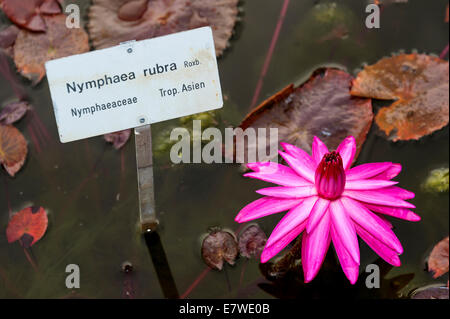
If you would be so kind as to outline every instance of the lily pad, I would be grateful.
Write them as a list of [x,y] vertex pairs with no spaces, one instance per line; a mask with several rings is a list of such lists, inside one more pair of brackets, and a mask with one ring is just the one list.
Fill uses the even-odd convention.
[[245,257],[249,258],[254,257],[259,257],[263,250],[267,240],[267,236],[258,225],[254,224],[246,227],[241,233],[239,237],[239,246],[240,254]]
[[18,101],[20,102],[15,102],[7,104],[7,105],[0,109],[0,125],[7,125],[12,124],[20,120],[26,113],[29,109],[29,107],[30,107],[28,103],[24,101]]
[[213,269],[222,270],[224,261],[233,266],[235,261],[239,253],[238,244],[234,235],[228,231],[218,230],[214,230],[208,235],[207,235],[203,241],[201,249],[201,254],[204,261],[207,265]]
[[5,50],[11,48],[15,42],[20,30],[14,25],[12,25],[0,31],[0,49],[4,49]]
[[432,56],[421,54],[401,54],[396,56],[382,59],[373,65],[367,66],[361,71],[353,82],[351,93],[355,96],[394,101],[390,106],[381,108],[377,114],[375,120],[379,128],[393,141],[404,140],[416,140],[422,137],[442,128],[448,124],[449,116],[449,62]]
[[27,143],[25,139],[18,129],[10,125],[0,125],[0,162],[8,173],[10,175],[14,177],[17,172],[21,169],[25,161],[28,152]]
[[121,149],[128,141],[130,137],[131,133],[130,129],[126,130],[107,134],[104,135],[104,139],[108,142],[113,144],[114,148],[117,150]]
[[70,29],[66,27],[66,17],[63,13],[58,15],[48,16],[44,18],[48,28],[45,33],[36,33],[25,30],[21,30],[16,40],[14,47],[14,61],[20,73],[25,77],[32,80],[33,84],[39,83],[45,75],[45,64],[47,61],[72,55],[79,54],[89,51],[88,34],[81,28]]
[[6,232],[8,242],[11,243],[20,240],[21,245],[26,248],[29,248],[44,236],[48,225],[48,217],[43,207],[28,207],[13,215],[9,222]]
[[438,243],[433,249],[429,257],[428,262],[428,270],[434,273],[433,278],[437,278],[441,276],[449,271],[449,236]]
[[109,47],[131,40],[141,40],[206,26],[211,26],[213,30],[217,57],[221,54],[228,45],[238,16],[238,0],[223,0],[219,1],[199,0],[155,0],[151,1],[133,0],[94,0],[89,12],[89,23],[88,28],[94,47],[98,49]]
[[[336,149],[341,141],[348,136],[353,135],[357,140],[357,156],[365,140],[373,119],[371,99],[351,97],[349,90],[353,78],[347,73],[341,70],[332,68],[317,69],[311,76],[307,82],[297,87],[291,84],[265,101],[246,116],[240,126],[244,130],[248,128],[278,128],[278,141],[293,144],[311,153],[311,147],[314,135],[318,137],[331,149]],[[269,149],[270,145],[267,141],[267,155],[258,157],[258,161],[269,160]],[[253,149],[257,155],[257,144],[248,146],[247,150]],[[245,162],[245,158],[238,158],[241,162]],[[271,145],[276,149],[279,145]]]
[[46,31],[47,27],[43,15],[51,15],[61,13],[61,8],[57,0],[28,0],[24,1],[12,0],[2,0],[1,5],[3,10],[10,20],[19,26],[27,29],[31,31]]
[[448,287],[438,286],[432,285],[434,286],[431,286],[420,288],[416,290],[412,293],[411,299],[449,299],[449,289]]

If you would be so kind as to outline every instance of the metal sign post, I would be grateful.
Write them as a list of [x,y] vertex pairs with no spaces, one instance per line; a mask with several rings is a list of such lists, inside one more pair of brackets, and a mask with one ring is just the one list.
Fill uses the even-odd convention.
[[154,185],[152,149],[151,125],[149,125],[139,127],[135,128],[136,159],[137,163],[138,188],[139,194],[140,223],[142,232],[149,232],[154,231],[159,223],[156,214],[155,206]]

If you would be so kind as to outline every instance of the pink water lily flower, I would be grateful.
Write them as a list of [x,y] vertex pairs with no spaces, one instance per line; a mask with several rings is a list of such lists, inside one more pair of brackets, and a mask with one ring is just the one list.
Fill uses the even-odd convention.
[[350,168],[356,152],[355,138],[351,136],[343,140],[336,151],[329,152],[325,144],[315,136],[312,147],[312,156],[293,145],[282,143],[283,151],[278,152],[290,167],[272,162],[260,163],[251,163],[247,165],[253,172],[243,175],[280,185],[282,187],[271,187],[258,190],[257,193],[265,196],[245,206],[234,219],[241,223],[276,213],[288,211],[275,228],[269,238],[261,255],[261,262],[265,263],[278,253],[303,232],[301,258],[305,282],[310,282],[318,273],[330,244],[332,242],[344,273],[352,284],[356,283],[359,273],[360,255],[357,234],[361,237],[377,254],[387,262],[395,266],[400,266],[399,256],[403,251],[402,245],[392,230],[392,226],[383,215],[391,216],[410,221],[419,221],[420,217],[411,211],[415,206],[405,200],[414,198],[414,193],[393,185],[398,183],[391,180],[401,172],[401,165],[388,162],[363,164]]

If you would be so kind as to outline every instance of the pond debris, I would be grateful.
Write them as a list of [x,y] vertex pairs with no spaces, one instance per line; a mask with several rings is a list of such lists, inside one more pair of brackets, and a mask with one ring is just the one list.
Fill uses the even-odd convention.
[[[315,71],[305,83],[297,87],[290,85],[266,100],[250,112],[244,119],[239,127],[244,130],[248,128],[278,128],[278,141],[292,144],[303,149],[311,154],[311,147],[314,135],[318,137],[332,149],[336,149],[342,139],[350,135],[355,136],[357,144],[357,156],[361,149],[372,123],[373,117],[371,100],[364,98],[355,98],[350,95],[349,88],[353,78],[344,71],[332,68],[322,68]],[[237,159],[242,163],[247,162],[247,154],[252,151],[259,156],[256,161],[262,162],[270,159],[270,149],[279,145],[270,145],[271,139],[267,138],[265,145],[266,149],[262,156],[258,154],[258,143],[254,143],[246,148],[244,154],[236,154]]]
[[59,0],[28,0],[24,1],[12,0],[0,0],[0,6],[11,21],[17,25],[28,30],[36,32],[43,32],[47,30],[47,26],[44,15],[51,15],[58,14],[62,12]]
[[89,12],[89,21],[88,28],[94,47],[98,49],[110,47],[131,40],[141,40],[193,29],[205,26],[211,26],[213,31],[217,57],[229,46],[229,40],[233,34],[233,30],[239,14],[238,5],[239,0],[223,0],[219,1],[197,0],[155,0],[150,2],[138,0],[94,0]]
[[104,139],[109,143],[112,143],[114,147],[116,150],[120,150],[128,141],[131,135],[131,129],[126,129],[128,130],[124,130],[107,134],[104,135]]
[[260,227],[256,224],[251,224],[246,227],[240,234],[238,244],[239,242],[239,250],[241,255],[248,258],[255,257],[259,257],[263,250],[267,240],[267,236]]
[[449,168],[438,168],[440,169],[435,169],[431,171],[422,186],[423,189],[428,192],[435,192],[440,193],[449,191]]
[[442,128],[448,124],[449,116],[449,62],[430,55],[415,54],[401,54],[379,60],[376,64],[367,66],[357,76],[351,89],[351,94],[355,96],[384,100],[395,100],[391,105],[380,109],[375,118],[375,122],[391,141],[408,140],[416,140],[422,137]]
[[216,229],[213,229],[205,238],[202,243],[201,252],[202,257],[204,261],[210,268],[218,270],[222,270],[223,268],[224,261],[233,266],[239,253],[239,249],[237,241],[235,235],[229,231]]
[[0,124],[3,125],[10,125],[18,121],[24,117],[24,116],[30,108],[30,106],[28,102],[24,101],[14,101],[16,102],[9,103],[4,106],[0,109]]
[[72,55],[84,53],[89,51],[89,41],[87,33],[81,28],[70,29],[66,27],[66,15],[62,14],[44,17],[47,27],[46,32],[41,33],[31,32],[27,30],[21,30],[18,35],[14,45],[14,61],[19,72],[25,77],[32,81],[34,86],[41,81],[45,75],[45,63],[50,60],[56,59]]
[[443,275],[449,271],[449,237],[446,237],[435,246],[432,251],[428,259],[428,270],[433,273],[433,278],[437,278]]
[[47,213],[43,207],[34,206],[32,207],[28,207],[18,212],[11,217],[6,232],[8,243],[11,243],[19,240],[21,245],[25,248],[29,248],[32,246],[43,237],[47,229],[48,223]]
[[10,176],[14,177],[16,174],[22,167],[25,162],[27,156],[28,150],[27,143],[24,137],[20,131],[11,125],[0,125],[0,164],[3,166]]

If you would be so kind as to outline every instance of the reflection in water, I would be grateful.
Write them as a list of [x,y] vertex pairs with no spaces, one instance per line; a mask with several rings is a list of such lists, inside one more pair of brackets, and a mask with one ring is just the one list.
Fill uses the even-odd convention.
[[178,299],[179,295],[167,258],[158,233],[156,232],[147,232],[144,234],[144,238],[157,274],[158,280],[162,289],[164,297],[170,299]]

